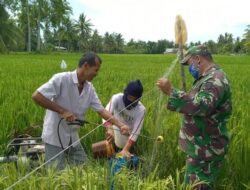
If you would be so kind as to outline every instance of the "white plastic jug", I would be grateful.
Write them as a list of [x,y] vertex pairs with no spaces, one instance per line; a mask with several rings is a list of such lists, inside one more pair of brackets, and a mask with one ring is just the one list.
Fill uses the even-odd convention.
[[63,60],[62,59],[61,64],[60,66],[62,70],[66,70],[67,69],[67,65],[65,61]]

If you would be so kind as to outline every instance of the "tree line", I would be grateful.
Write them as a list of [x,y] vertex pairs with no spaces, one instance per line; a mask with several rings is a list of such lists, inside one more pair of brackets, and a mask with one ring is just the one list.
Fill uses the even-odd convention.
[[[84,13],[80,14],[78,21],[71,18],[73,13],[72,8],[67,0],[0,0],[0,52],[18,51],[37,52],[47,52],[59,50],[65,50],[71,52],[81,52],[90,50],[100,53],[131,53],[154,54],[164,53],[167,48],[177,48],[176,44],[172,41],[164,39],[156,41],[136,41],[132,39],[127,42],[126,43],[121,33],[112,33],[106,32],[103,36],[99,34],[98,30],[92,30],[93,25]],[[210,40],[205,42],[213,53],[223,54],[234,53],[250,53],[250,25],[247,25],[243,36],[234,38],[231,33],[220,34],[217,41]],[[201,44],[201,42],[191,42],[188,46]]]

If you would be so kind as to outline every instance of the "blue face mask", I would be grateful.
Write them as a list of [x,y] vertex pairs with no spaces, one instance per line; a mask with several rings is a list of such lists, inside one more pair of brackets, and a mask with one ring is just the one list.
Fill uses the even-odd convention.
[[194,63],[193,61],[189,67],[189,71],[192,76],[197,80],[199,77],[199,69],[200,71],[199,67],[194,64]]

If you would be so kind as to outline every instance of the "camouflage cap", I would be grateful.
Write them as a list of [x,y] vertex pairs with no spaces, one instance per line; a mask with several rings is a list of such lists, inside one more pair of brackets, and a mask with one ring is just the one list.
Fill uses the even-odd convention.
[[184,58],[181,60],[181,64],[186,65],[187,65],[188,60],[193,56],[196,55],[201,55],[207,53],[209,53],[209,51],[207,47],[208,46],[203,45],[199,45],[197,46],[193,46],[188,49],[184,54]]

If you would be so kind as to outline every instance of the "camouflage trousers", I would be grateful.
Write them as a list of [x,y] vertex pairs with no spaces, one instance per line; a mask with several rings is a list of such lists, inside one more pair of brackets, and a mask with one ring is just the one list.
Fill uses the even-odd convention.
[[219,169],[222,165],[223,159],[224,161],[224,156],[216,156],[213,160],[209,161],[206,161],[195,158],[193,158],[189,156],[187,156],[186,163],[186,168],[185,175],[184,179],[186,184],[191,184],[195,182],[199,182],[201,181],[205,182],[204,184],[200,185],[195,189],[200,190],[209,190],[213,188],[214,182],[218,173]]

